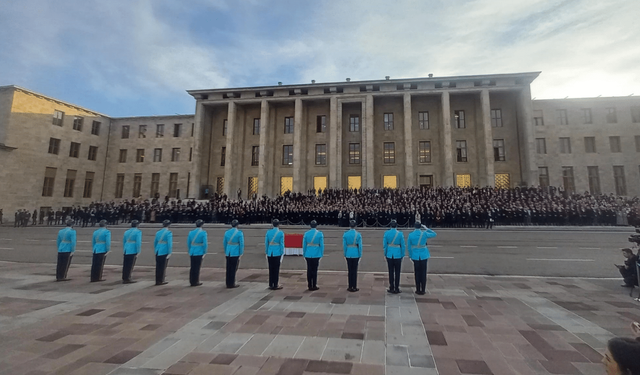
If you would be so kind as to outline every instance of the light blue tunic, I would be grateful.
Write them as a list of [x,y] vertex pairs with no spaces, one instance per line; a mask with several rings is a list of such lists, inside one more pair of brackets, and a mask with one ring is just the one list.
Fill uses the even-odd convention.
[[155,255],[160,256],[169,255],[172,253],[173,235],[170,229],[166,228],[157,231],[154,242]]
[[141,247],[141,239],[142,235],[140,230],[136,228],[131,228],[124,233],[123,240],[124,255],[136,254],[140,253]]
[[343,234],[343,249],[345,258],[362,258],[362,238],[361,234],[354,229],[351,229]]
[[403,234],[395,228],[391,228],[384,233],[383,240],[383,245],[384,253],[385,257],[390,258],[396,259],[403,258],[405,254],[405,240]]
[[104,228],[100,228],[93,232],[92,243],[93,253],[100,254],[106,253],[110,251],[111,243],[111,233],[109,229]]
[[436,232],[432,230],[427,228],[422,230],[416,229],[409,234],[407,241],[409,257],[413,260],[422,260],[430,258],[430,254],[429,250],[427,246],[427,239],[432,238],[436,236]]
[[324,253],[324,237],[322,232],[314,228],[305,233],[303,237],[303,256],[306,258],[322,258]]
[[60,230],[57,239],[57,244],[58,252],[62,253],[66,253],[68,252],[73,253],[76,248],[76,232],[72,227],[67,227]]
[[283,232],[278,229],[280,228],[273,228],[266,232],[265,239],[265,251],[267,256],[282,256],[284,253],[284,236]]
[[201,228],[197,228],[189,232],[187,241],[188,251],[189,256],[201,256],[207,254],[208,244],[208,239],[207,232]]
[[231,228],[225,232],[223,240],[223,245],[226,256],[237,257],[243,255],[244,251],[244,236],[242,231],[236,228]]

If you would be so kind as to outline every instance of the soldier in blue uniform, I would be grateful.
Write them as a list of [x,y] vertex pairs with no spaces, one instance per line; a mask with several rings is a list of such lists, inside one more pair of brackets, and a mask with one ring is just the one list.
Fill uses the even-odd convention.
[[279,285],[279,272],[280,266],[284,252],[284,233],[278,228],[279,224],[279,220],[275,218],[272,222],[273,228],[268,231],[265,236],[265,251],[268,262],[269,272],[269,289],[274,290],[282,289],[282,285]]
[[60,230],[57,239],[57,244],[58,254],[56,272],[56,281],[68,281],[67,275],[71,262],[71,260],[76,248],[76,232],[73,228],[74,220],[67,220],[66,224],[66,228]]
[[123,245],[124,253],[122,279],[124,284],[134,283],[135,281],[131,280],[132,273],[137,257],[141,249],[141,242],[142,234],[138,227],[139,223],[136,219],[131,222],[131,228],[124,233],[123,240]]
[[304,234],[303,239],[303,255],[305,258],[307,265],[307,274],[308,288],[311,292],[320,289],[317,285],[317,273],[320,259],[323,257],[324,251],[324,237],[322,232],[317,229],[317,222],[313,219],[310,223],[311,229]]
[[357,276],[359,260],[362,256],[362,237],[360,233],[356,231],[356,220],[352,220],[348,223],[351,229],[343,234],[343,249],[345,258],[347,262],[348,272],[348,292],[356,292],[360,289],[357,288]]
[[237,228],[238,224],[238,220],[234,219],[231,223],[232,228],[226,231],[223,239],[223,243],[226,259],[226,284],[227,288],[237,288],[239,285],[235,283],[236,273],[239,266],[240,257],[244,254],[244,236],[242,231]]
[[383,237],[383,246],[384,254],[388,264],[389,280],[389,288],[387,292],[397,294],[402,292],[399,289],[400,276],[402,263],[402,259],[405,254],[405,241],[402,232],[397,230],[397,221],[393,219],[390,223],[390,229],[386,231]]
[[106,227],[108,223],[104,220],[100,220],[99,227],[93,234],[92,239],[92,246],[93,252],[91,272],[90,281],[93,282],[104,281],[103,277],[103,270],[107,254],[110,250],[111,244],[111,232]]
[[169,220],[163,220],[163,228],[157,231],[154,241],[154,247],[156,262],[156,285],[163,285],[167,284],[165,278],[168,261],[172,253],[173,235],[169,227],[171,223]]
[[203,259],[207,252],[208,246],[208,239],[207,232],[201,228],[204,224],[203,220],[197,220],[195,223],[196,229],[190,231],[187,239],[188,253],[189,254],[191,263],[190,268],[190,285],[193,287],[203,285],[200,281],[200,271]]
[[407,241],[407,245],[409,257],[414,263],[414,270],[416,289],[416,294],[425,295],[427,275],[427,262],[430,257],[430,253],[427,246],[427,239],[432,238],[436,236],[436,232],[424,226],[417,220],[414,225],[415,230],[409,234]]

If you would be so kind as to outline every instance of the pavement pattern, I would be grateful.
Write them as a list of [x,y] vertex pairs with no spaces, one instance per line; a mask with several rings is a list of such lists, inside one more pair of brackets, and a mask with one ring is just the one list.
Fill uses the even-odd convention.
[[54,265],[0,262],[0,374],[131,375],[171,374],[300,375],[345,374],[359,375],[408,374],[432,375],[477,374],[604,374],[601,358],[608,339],[614,336],[628,336],[631,321],[640,321],[640,305],[614,280],[444,275],[429,275],[427,295],[419,296],[412,293],[412,274],[402,274],[401,295],[386,294],[387,280],[386,273],[360,273],[358,293],[346,292],[346,272],[319,272],[319,291],[307,291],[305,271],[281,271],[282,291],[267,290],[267,270],[238,270],[239,289],[224,288],[224,269],[203,268],[201,287],[188,287],[188,268],[169,267],[168,285],[154,286],[154,268],[137,266],[134,273],[135,284],[121,285],[120,267],[107,266],[103,283],[89,283],[89,266],[72,264],[69,282],[54,282]]

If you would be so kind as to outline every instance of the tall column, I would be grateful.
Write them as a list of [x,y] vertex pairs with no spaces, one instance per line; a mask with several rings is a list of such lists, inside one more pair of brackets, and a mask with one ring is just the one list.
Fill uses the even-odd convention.
[[520,170],[521,168],[521,181],[525,186],[538,185],[538,169],[535,162],[534,130],[532,120],[532,105],[530,85],[520,91],[517,100],[518,125],[519,145],[521,161]]
[[404,107],[404,111],[403,115],[404,119],[404,138],[405,160],[405,187],[410,187],[415,186],[414,165],[413,163],[414,159],[413,145],[412,128],[412,114],[411,93],[405,93],[403,97]]
[[[192,161],[190,165],[192,181],[191,181],[190,186],[187,192],[187,198],[191,198],[200,199],[200,186],[202,185],[201,176],[202,169],[204,168],[202,160],[202,155],[204,127],[206,125],[206,121],[205,121],[207,109],[200,101],[196,105],[196,109],[194,125],[194,130],[192,142]],[[205,180],[205,184],[209,184],[209,182]]]
[[272,131],[269,121],[270,117],[270,110],[269,103],[265,98],[261,102],[260,128],[259,153],[259,163],[258,186],[258,195],[260,196],[264,195],[271,196],[270,186],[273,173],[273,163],[271,159],[273,152],[272,148],[269,147],[269,136]]
[[331,96],[330,101],[329,126],[329,145],[328,149],[329,171],[329,188],[342,188],[342,115],[341,104],[338,106],[338,101],[336,96]]
[[[481,167],[480,166],[481,172],[479,178],[479,184],[481,187],[486,186],[495,186],[494,156],[493,151],[493,139],[492,137],[490,97],[488,89],[483,89],[480,94],[481,114],[481,125],[479,128],[480,133],[478,139],[479,152],[482,152],[480,161]],[[481,158],[485,159],[483,164]]]
[[442,129],[440,133],[440,137],[442,161],[442,186],[454,186],[453,173],[453,163],[452,158],[453,152],[451,136],[452,133],[451,128],[451,113],[449,92],[443,92],[441,98],[442,108]]
[[307,126],[303,126],[303,103],[301,98],[295,99],[294,120],[294,129],[293,176],[293,192],[306,192],[306,181],[307,175],[306,171],[307,159],[307,144],[306,140]]
[[224,193],[230,198],[236,199],[236,191],[238,188],[235,176],[238,172],[233,170],[235,164],[237,169],[237,164],[233,161],[234,151],[234,142],[237,130],[236,127],[237,107],[235,102],[230,101],[228,105],[227,125],[226,146],[224,181]]
[[369,188],[375,187],[374,162],[374,100],[372,94],[367,94],[364,103],[364,112],[362,128],[363,156],[361,159],[362,163],[362,187]]

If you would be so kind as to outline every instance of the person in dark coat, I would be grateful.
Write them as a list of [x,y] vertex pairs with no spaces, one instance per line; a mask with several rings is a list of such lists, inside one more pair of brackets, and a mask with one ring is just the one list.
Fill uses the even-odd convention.
[[622,252],[625,259],[624,265],[615,265],[618,267],[619,271],[623,278],[623,282],[622,287],[631,287],[638,286],[637,264],[638,260],[638,256],[633,254],[632,250],[628,248],[623,248]]

